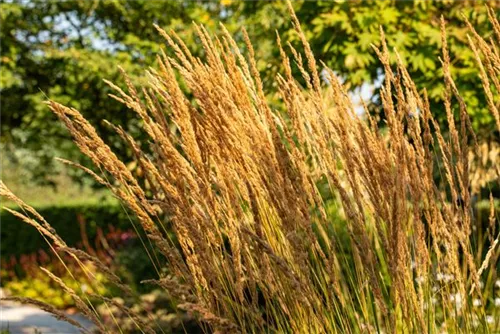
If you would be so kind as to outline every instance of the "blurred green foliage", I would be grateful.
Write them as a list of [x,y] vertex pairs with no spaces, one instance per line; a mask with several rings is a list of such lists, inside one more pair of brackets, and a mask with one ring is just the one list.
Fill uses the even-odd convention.
[[[201,54],[200,43],[194,38],[192,21],[207,26],[210,31],[219,31],[218,21],[223,22],[241,43],[239,29],[245,25],[255,46],[258,65],[267,87],[275,85],[275,76],[280,70],[280,60],[274,30],[279,31],[283,41],[299,46],[289,18],[285,2],[224,0],[220,1],[91,0],[69,1],[47,1],[7,0],[0,4],[1,88],[1,139],[6,157],[18,162],[29,155],[32,176],[41,181],[55,171],[52,157],[60,156],[87,164],[63,128],[43,103],[48,97],[80,110],[98,130],[117,153],[126,160],[131,155],[127,148],[102,122],[105,118],[117,125],[121,125],[142,142],[140,124],[131,112],[106,95],[111,91],[103,82],[104,78],[122,84],[117,65],[124,68],[136,83],[145,82],[144,71],[149,66],[155,66],[154,56],[165,43],[154,29],[153,23],[178,32],[195,54]],[[298,1],[293,4],[316,56],[343,77],[351,89],[382,80],[380,68],[370,44],[379,45],[379,26],[383,26],[390,48],[397,48],[419,88],[426,88],[438,118],[444,119],[441,99],[443,94],[442,73],[439,59],[441,44],[438,19],[443,14],[449,23],[447,27],[452,63],[452,72],[473,116],[474,127],[482,138],[498,136],[485,102],[472,52],[468,48],[463,14],[484,34],[491,34],[486,14],[485,1],[420,1],[337,0],[333,1]],[[21,147],[29,153],[22,157],[6,153],[15,152],[14,147]],[[379,101],[375,90],[371,103],[376,107]],[[488,2],[497,11],[500,7],[500,2]],[[73,171],[74,176],[81,177],[81,171]]]

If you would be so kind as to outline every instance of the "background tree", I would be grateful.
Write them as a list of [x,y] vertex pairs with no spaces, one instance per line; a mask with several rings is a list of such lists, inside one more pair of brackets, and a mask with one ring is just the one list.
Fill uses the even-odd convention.
[[[500,7],[500,1],[416,1],[338,0],[336,1],[304,1],[294,2],[296,12],[316,57],[342,76],[353,89],[367,83],[375,85],[383,79],[380,64],[370,44],[379,45],[381,26],[384,30],[390,50],[395,48],[404,60],[412,77],[420,90],[426,88],[438,118],[445,119],[445,113],[442,104],[444,90],[442,69],[440,61],[441,53],[440,18],[442,14],[447,22],[448,41],[452,63],[452,72],[473,116],[474,127],[480,137],[487,139],[498,138],[493,119],[487,108],[473,53],[468,46],[465,17],[480,31],[488,33],[491,38],[493,34],[487,15],[486,6],[490,6],[497,14]],[[259,46],[274,43],[276,37],[269,33],[274,29],[278,30],[285,39],[293,43],[297,38],[293,31],[284,3],[249,1],[241,2],[230,2],[230,7],[237,16],[243,17],[252,37],[259,41]],[[258,51],[266,59],[274,62],[265,66],[278,71],[279,57],[276,48],[259,48]],[[375,89],[371,101],[378,105],[378,95]],[[276,54],[268,54],[272,49]]]
[[[3,151],[9,159],[22,163],[38,181],[47,181],[46,177],[54,172],[53,156],[62,156],[75,160],[81,159],[67,133],[43,103],[48,97],[71,105],[86,115],[120,155],[128,154],[113,132],[104,126],[103,120],[107,119],[117,125],[123,126],[139,136],[139,126],[133,115],[107,96],[110,91],[102,79],[120,83],[119,65],[137,82],[143,79],[145,69],[154,63],[155,56],[164,42],[154,28],[153,23],[178,30],[185,37],[193,36],[190,22],[194,21],[210,26],[215,25],[213,18],[219,16],[220,6],[216,4],[191,1],[34,1],[16,0],[1,3],[1,64],[2,68],[1,91],[1,122]],[[198,45],[192,38],[188,38],[193,46]]]

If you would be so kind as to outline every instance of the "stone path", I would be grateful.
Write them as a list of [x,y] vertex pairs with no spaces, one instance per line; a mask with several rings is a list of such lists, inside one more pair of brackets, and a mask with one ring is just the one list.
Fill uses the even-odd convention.
[[[8,333],[13,334],[75,334],[80,332],[77,328],[65,322],[57,320],[48,313],[32,306],[27,306],[9,302],[0,302],[0,332],[3,330],[8,329]],[[67,315],[76,320],[85,327],[89,328],[93,327],[91,322],[80,315]]]

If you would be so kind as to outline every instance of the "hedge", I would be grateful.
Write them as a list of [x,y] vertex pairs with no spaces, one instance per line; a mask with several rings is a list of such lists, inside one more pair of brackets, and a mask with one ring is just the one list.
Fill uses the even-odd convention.
[[[133,215],[129,216],[123,207],[118,202],[107,202],[76,203],[61,205],[47,206],[35,208],[56,230],[63,240],[70,246],[74,246],[81,241],[81,235],[79,219],[85,220],[86,231],[89,241],[94,240],[99,226],[105,232],[112,226],[124,231],[133,229],[131,221],[137,222]],[[2,209],[0,216],[1,231],[0,236],[0,248],[2,257],[7,258],[13,255],[19,255],[32,253],[41,249],[48,250],[48,245],[36,229],[32,226],[21,221],[10,213]],[[489,201],[481,201],[476,205],[475,216],[479,220],[478,225],[484,228],[488,225],[489,209]],[[498,213],[500,207],[500,202],[496,200],[495,205]]]
[[[134,216],[128,216],[126,211],[118,202],[107,202],[97,203],[76,203],[61,205],[47,206],[35,208],[57,232],[66,243],[70,246],[75,246],[82,238],[79,221],[84,221],[88,238],[91,242],[95,239],[98,227],[102,228],[105,233],[111,226],[124,231],[134,229],[130,220],[134,220]],[[3,258],[7,258],[13,255],[17,256],[23,254],[27,254],[35,252],[41,249],[49,250],[49,247],[44,239],[34,227],[20,220],[7,211],[2,209],[0,216],[1,229],[0,234],[1,241],[0,246],[1,254]],[[14,211],[19,209],[13,207]]]

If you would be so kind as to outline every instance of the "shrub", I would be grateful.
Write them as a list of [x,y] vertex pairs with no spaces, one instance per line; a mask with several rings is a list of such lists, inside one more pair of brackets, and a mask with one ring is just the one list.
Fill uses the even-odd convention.
[[[106,173],[100,176],[87,169],[100,183],[109,187],[137,216],[142,228],[164,257],[151,257],[160,278],[148,282],[158,285],[177,301],[178,307],[194,315],[211,330],[222,332],[269,333],[452,332],[486,332],[498,329],[498,310],[493,308],[499,237],[492,197],[489,228],[484,235],[493,243],[484,257],[470,242],[478,237],[473,222],[468,159],[469,144],[476,146],[465,103],[455,88],[442,19],[443,67],[448,130],[445,135],[432,115],[426,92],[418,92],[399,55],[388,51],[382,32],[381,45],[374,48],[386,73],[381,96],[385,131],[374,117],[366,112],[367,120],[360,118],[339,78],[328,67],[322,70],[329,86],[322,86],[318,67],[293,11],[292,20],[304,49],[304,56],[291,47],[291,60],[277,41],[286,73],[275,79],[286,110],[271,110],[264,93],[248,36],[242,31],[249,57],[243,55],[227,31],[213,39],[203,27],[197,27],[199,38],[206,52],[206,60],[195,59],[175,34],[160,30],[176,57],[158,56],[159,69],[148,71],[149,84],[142,91],[142,98],[125,74],[127,92],[110,83],[117,99],[138,114],[151,141],[143,147],[121,128],[114,127],[135,154],[144,176],[137,180],[78,111],[50,101],[49,106],[69,129],[81,151]],[[500,59],[497,51],[500,40],[486,42],[469,26],[471,48],[476,54],[490,109],[500,127],[497,105],[499,90]],[[29,214],[18,215],[64,250],[66,244],[50,227],[46,221],[2,185],[0,192],[23,207]],[[335,225],[325,203],[334,198],[346,222],[345,229]],[[147,333],[162,330],[128,312],[136,327]],[[78,302],[82,311],[105,333],[106,325],[91,312],[89,304]],[[291,66],[297,66],[307,86],[302,88],[292,76]],[[500,26],[493,12],[489,11],[496,38],[500,39]],[[166,258],[171,277],[161,273]],[[176,241],[166,233],[168,225],[175,233]],[[436,183],[433,172],[441,176]]]
[[[144,279],[153,268],[147,257],[144,247],[140,243],[135,233],[131,231],[132,225],[137,223],[134,217],[129,217],[122,206],[115,202],[97,203],[75,203],[59,206],[42,206],[36,210],[55,223],[51,226],[56,229],[67,242],[68,246],[81,248],[99,258],[102,262],[111,267],[134,289],[139,286],[138,282]],[[1,277],[2,287],[15,296],[34,298],[60,308],[76,306],[74,300],[65,292],[57,289],[58,284],[38,269],[41,265],[58,276],[70,287],[81,295],[80,287],[69,273],[67,269],[75,276],[85,276],[78,264],[73,263],[67,254],[53,254],[48,243],[35,229],[21,222],[11,214],[3,210],[0,218],[2,222],[1,265]],[[109,297],[113,291],[102,274],[97,273],[95,278],[99,283],[99,291],[92,291],[88,282],[82,287],[90,293],[98,293]],[[121,259],[129,259],[132,253],[134,259],[139,260],[141,270],[137,271],[138,266]],[[64,265],[59,261],[58,256],[65,258]],[[19,211],[19,207],[13,207]]]
[[102,319],[108,329],[114,332],[124,331],[124,333],[135,334],[143,333],[142,329],[137,327],[135,321],[125,312],[124,305],[146,323],[152,323],[161,328],[164,333],[170,333],[175,334],[188,333],[192,334],[203,333],[202,329],[198,325],[194,318],[184,313],[175,309],[169,296],[163,291],[157,289],[145,294],[141,295],[138,300],[131,304],[122,298],[118,297],[113,299],[113,305],[109,306],[104,304],[100,305],[97,310],[102,315]]
[[[59,309],[65,309],[76,306],[75,302],[72,297],[63,290],[59,289],[57,284],[48,276],[38,270],[37,274],[31,275],[26,278],[15,278],[6,282],[3,282],[4,286],[3,288],[7,289],[9,293],[15,296],[31,298],[50,304]],[[91,288],[85,289],[91,285],[83,280],[79,283],[71,276],[61,271],[58,275],[66,285],[76,291],[78,295],[83,296],[87,293],[96,293],[105,296],[109,296],[110,292],[105,286],[106,282],[103,274],[97,273],[95,278],[100,284],[99,290],[95,291]],[[84,273],[79,272],[78,268],[71,268],[72,272],[82,278]],[[84,291],[80,291],[80,286],[84,287]],[[93,303],[100,302],[94,298]],[[49,266],[50,270],[54,269]]]

